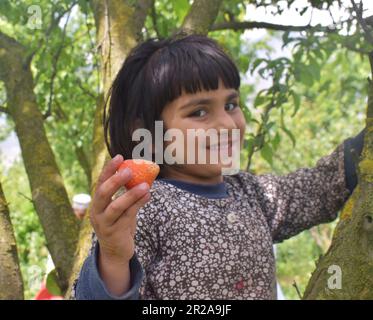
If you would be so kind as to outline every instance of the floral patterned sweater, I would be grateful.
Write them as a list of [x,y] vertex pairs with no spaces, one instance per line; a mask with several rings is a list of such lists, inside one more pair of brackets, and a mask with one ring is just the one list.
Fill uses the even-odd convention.
[[81,270],[72,292],[72,298],[81,299],[276,299],[275,259],[273,253],[273,243],[280,242],[316,225],[334,220],[356,185],[356,176],[351,149],[353,148],[360,154],[362,148],[363,130],[357,137],[346,140],[331,153],[318,161],[315,167],[299,169],[289,174],[281,176],[270,174],[256,175],[246,172],[231,176],[225,176],[223,183],[211,186],[200,186],[169,180],[156,180],[151,189],[151,201],[138,212],[138,228],[135,236],[136,252],[130,262],[131,278],[131,289],[120,297],[111,295],[100,277],[97,265],[99,245],[94,235],[92,249]]

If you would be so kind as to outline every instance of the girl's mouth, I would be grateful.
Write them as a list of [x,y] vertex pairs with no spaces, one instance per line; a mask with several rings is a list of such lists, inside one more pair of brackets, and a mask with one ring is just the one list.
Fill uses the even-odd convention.
[[206,148],[210,150],[215,151],[224,150],[222,151],[228,150],[232,148],[232,142],[230,141],[228,142],[220,143],[212,145],[207,146]]
[[220,141],[219,143],[207,145],[206,148],[207,149],[213,150],[217,150],[232,149],[232,147],[239,143],[239,140],[235,139],[234,141],[230,140]]
[[210,152],[217,153],[221,156],[226,157],[226,156],[231,157],[233,153],[232,151],[234,147],[235,148],[239,147],[239,142],[235,140],[235,141],[230,140],[228,141],[222,141],[219,143],[206,146],[206,149],[210,151]]

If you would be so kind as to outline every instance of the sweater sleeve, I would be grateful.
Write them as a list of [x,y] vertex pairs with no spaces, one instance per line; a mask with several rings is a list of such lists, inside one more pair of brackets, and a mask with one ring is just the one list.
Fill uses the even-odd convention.
[[115,296],[110,294],[99,274],[97,260],[99,249],[99,243],[94,235],[92,248],[81,269],[79,275],[74,284],[71,296],[72,299],[83,300],[135,300],[139,298],[139,289],[142,281],[143,275],[142,267],[135,254],[130,261],[130,281],[131,285],[129,290],[121,296]]
[[344,155],[345,143],[342,143],[330,154],[318,160],[316,166],[312,168],[302,168],[286,175],[281,176],[270,174],[258,175],[254,177],[258,198],[269,227],[274,242],[280,242],[316,225],[332,221],[336,218],[339,211],[350,195],[350,191],[347,186],[346,179]]
[[346,180],[347,187],[350,191],[352,193],[357,184],[357,177],[356,162],[360,156],[362,152],[364,141],[365,131],[365,127],[359,134],[354,137],[346,139],[344,143],[345,147],[344,148],[344,161]]

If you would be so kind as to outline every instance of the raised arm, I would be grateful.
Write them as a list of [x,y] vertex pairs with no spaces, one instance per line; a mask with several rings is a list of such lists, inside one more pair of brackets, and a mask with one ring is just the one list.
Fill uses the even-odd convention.
[[268,223],[274,242],[280,242],[316,225],[334,220],[343,205],[353,191],[357,183],[355,168],[355,158],[362,152],[364,129],[354,138],[347,139],[330,154],[318,160],[316,166],[312,168],[302,168],[286,175],[281,176],[270,174],[256,175],[254,179],[259,200]]

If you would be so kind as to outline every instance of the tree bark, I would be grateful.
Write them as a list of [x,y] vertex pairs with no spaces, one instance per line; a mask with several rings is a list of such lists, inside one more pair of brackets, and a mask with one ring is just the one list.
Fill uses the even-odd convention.
[[4,193],[3,192],[1,182],[0,183],[0,300],[24,300],[23,287],[23,283],[17,252],[16,242],[11,222],[8,208]]
[[9,112],[15,124],[15,130],[20,143],[23,158],[32,194],[33,203],[42,225],[47,241],[47,246],[51,255],[59,276],[59,284],[64,291],[67,287],[68,277],[70,273],[79,232],[78,224],[73,213],[72,208],[51,148],[45,132],[42,115],[38,107],[33,89],[34,89],[33,77],[27,57],[26,50],[20,43],[0,32],[0,79],[4,82],[7,95]]
[[187,34],[193,34],[191,33],[206,35],[211,28],[218,14],[219,10],[222,0],[194,0],[194,1],[189,11],[184,20],[181,29],[178,31]]
[[[373,85],[372,80],[369,80],[368,89],[368,104],[367,111],[366,128],[363,151],[358,167],[358,185],[346,203],[342,211],[340,220],[335,230],[331,246],[325,256],[320,259],[304,293],[304,299],[373,299],[373,178]],[[335,286],[337,283],[333,280],[339,280],[334,277],[340,277],[340,287]],[[373,65],[373,53],[370,55],[371,65]]]

